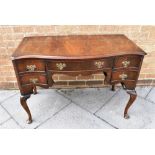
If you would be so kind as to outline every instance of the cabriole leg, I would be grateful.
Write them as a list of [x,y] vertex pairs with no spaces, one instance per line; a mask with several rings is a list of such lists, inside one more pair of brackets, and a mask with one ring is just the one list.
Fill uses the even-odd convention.
[[112,89],[110,90],[115,91],[115,84],[112,84]]
[[30,98],[30,95],[25,95],[20,97],[20,102],[22,106],[28,115],[28,119],[27,122],[28,124],[32,123],[32,118],[31,113],[28,106],[26,101],[27,101],[28,98]]
[[33,86],[33,93],[34,95],[37,94],[37,89],[35,83]]
[[129,118],[128,111],[130,107],[133,103],[135,100],[137,96],[137,94],[135,90],[127,90],[127,92],[130,96],[130,98],[125,108],[124,113],[124,118],[127,119]]

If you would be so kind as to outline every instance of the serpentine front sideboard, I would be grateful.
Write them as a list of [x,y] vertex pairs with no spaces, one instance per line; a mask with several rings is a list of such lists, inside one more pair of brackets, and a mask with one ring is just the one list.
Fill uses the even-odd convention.
[[125,36],[126,35],[118,34],[116,35],[80,35],[58,36],[43,36],[25,37],[16,50],[12,56],[12,60],[18,83],[21,94],[20,102],[22,106],[28,114],[28,123],[32,123],[32,117],[26,101],[30,96],[32,94],[37,94],[36,85],[44,88],[48,88],[52,86],[54,82],[52,78],[52,74],[66,74],[71,76],[84,75],[88,75],[101,72],[105,75],[104,83],[112,85],[112,90],[115,91],[115,84],[120,83],[130,96],[130,98],[125,108],[124,113],[124,118],[129,118],[128,111],[129,108],[133,103],[137,95],[135,89],[141,67],[144,56],[146,53],[134,43]]

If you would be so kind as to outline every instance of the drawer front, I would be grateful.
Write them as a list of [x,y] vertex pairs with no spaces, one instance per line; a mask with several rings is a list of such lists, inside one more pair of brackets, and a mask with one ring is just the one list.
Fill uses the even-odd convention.
[[141,63],[141,56],[120,56],[115,58],[114,67],[115,69],[120,68],[133,68],[138,69]]
[[47,79],[46,75],[42,75],[32,74],[26,74],[28,75],[24,74],[26,75],[20,76],[20,81],[22,85],[30,84],[43,85],[47,85]]
[[113,59],[101,59],[99,60],[95,60],[89,61],[91,60],[87,61],[88,60],[82,61],[52,61],[47,63],[48,69],[48,70],[61,71],[74,71],[91,70],[103,70],[105,68],[112,68],[112,65]]
[[112,82],[117,81],[121,81],[134,80],[134,81],[137,80],[138,72],[136,71],[116,71],[112,72]]
[[45,72],[45,62],[44,64],[43,60],[33,59],[25,59],[21,60],[17,60],[16,62],[17,66],[17,69],[19,73],[24,72],[36,72],[40,71]]

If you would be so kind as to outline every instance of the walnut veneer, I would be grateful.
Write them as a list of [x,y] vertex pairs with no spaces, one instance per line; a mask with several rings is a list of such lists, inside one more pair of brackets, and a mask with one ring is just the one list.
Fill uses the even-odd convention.
[[134,43],[125,36],[123,35],[72,35],[70,36],[43,36],[25,37],[16,50],[12,56],[12,60],[21,94],[21,99],[20,97],[21,104],[27,113],[28,115],[28,123],[32,123],[32,118],[31,113],[26,102],[32,93],[37,94],[36,86],[40,86],[44,88],[52,87],[53,83],[52,75],[56,73],[59,74],[67,74],[71,76],[82,75],[87,75],[95,73],[102,71],[105,76],[104,83],[112,85],[112,90],[116,89],[115,88],[115,84],[120,83],[130,96],[129,100],[124,111],[124,117],[128,119],[128,110],[136,98],[136,93],[135,89],[144,56],[146,53]]

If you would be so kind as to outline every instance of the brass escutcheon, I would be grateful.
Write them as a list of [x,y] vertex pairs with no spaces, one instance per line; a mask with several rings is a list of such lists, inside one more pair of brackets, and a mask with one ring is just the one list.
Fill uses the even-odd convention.
[[122,63],[125,68],[129,66],[128,65],[130,64],[130,61],[123,61]]
[[119,77],[120,78],[122,79],[120,80],[125,80],[128,76],[129,75],[122,73],[124,74],[120,74]]
[[36,78],[30,78],[30,82],[35,84],[36,83],[38,82],[38,79]]
[[26,68],[28,71],[34,71],[36,69],[36,65],[27,65]]
[[94,64],[98,67],[96,68],[100,68],[99,69],[103,67],[104,63],[103,61],[96,61]]
[[65,63],[56,63],[56,67],[60,70],[64,70],[62,69],[67,66],[66,65]]

